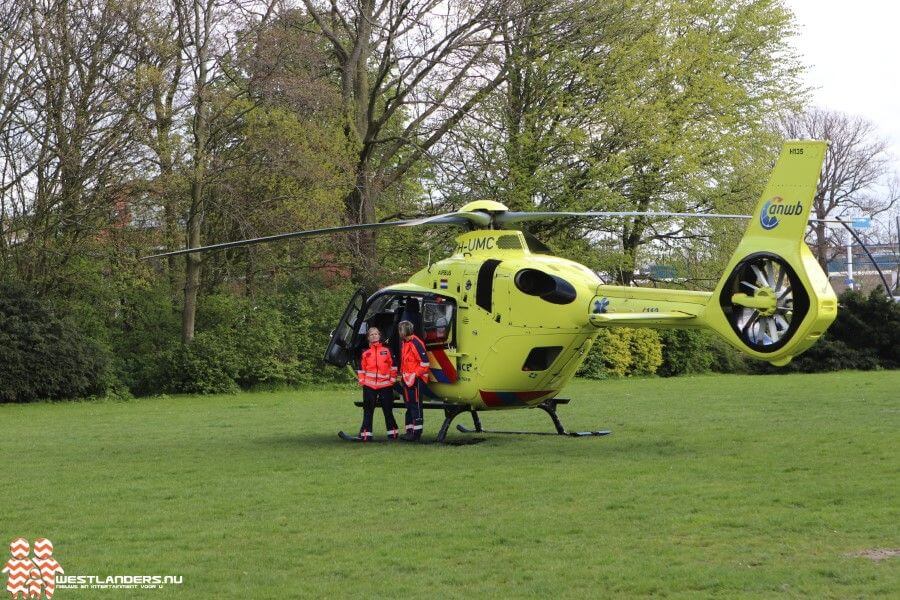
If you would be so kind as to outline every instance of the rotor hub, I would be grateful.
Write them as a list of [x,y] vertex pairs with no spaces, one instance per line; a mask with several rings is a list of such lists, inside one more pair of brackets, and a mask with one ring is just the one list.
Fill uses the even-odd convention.
[[756,310],[760,316],[767,317],[773,316],[778,308],[777,301],[778,297],[775,291],[769,285],[755,290],[752,296],[745,293],[737,293],[732,296],[732,303]]

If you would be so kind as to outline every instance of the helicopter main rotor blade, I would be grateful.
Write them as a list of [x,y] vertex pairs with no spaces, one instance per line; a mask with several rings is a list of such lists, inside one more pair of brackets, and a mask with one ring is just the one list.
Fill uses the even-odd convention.
[[201,252],[226,249],[287,239],[307,237],[337,233],[386,228],[406,225],[414,222],[412,220],[386,222],[351,225],[320,229],[291,232],[262,237],[215,244],[194,248],[190,248],[143,257],[142,260]]
[[751,218],[749,215],[700,213],[662,212],[638,211],[592,211],[590,212],[508,212],[495,216],[495,222],[499,225],[505,225],[522,222],[559,218],[598,218],[621,217],[631,217],[640,216],[712,218],[743,219]]
[[[494,217],[494,222],[500,226],[523,222],[560,218],[599,218],[644,216],[651,217],[674,217],[712,219],[716,218],[731,219],[750,219],[753,215],[706,213],[700,213],[636,211],[593,211],[589,212],[508,212],[499,214]],[[811,222],[839,223],[839,220],[810,218]]]
[[412,220],[403,225],[407,227],[424,225],[429,224],[456,224],[469,223],[485,227],[489,226],[492,222],[491,216],[485,212],[460,212],[446,213],[428,217]]
[[[655,217],[710,218],[747,219],[751,215],[699,213],[632,211],[580,212],[495,212],[467,211],[441,214],[423,218],[342,226],[293,232],[216,244],[194,248],[189,248],[142,257],[142,260],[226,249],[289,239],[356,231],[379,229],[391,227],[411,227],[429,225],[449,225],[491,227],[507,225],[522,222],[561,218],[598,218],[642,216]],[[835,222],[840,224],[840,220],[813,218],[809,221]]]

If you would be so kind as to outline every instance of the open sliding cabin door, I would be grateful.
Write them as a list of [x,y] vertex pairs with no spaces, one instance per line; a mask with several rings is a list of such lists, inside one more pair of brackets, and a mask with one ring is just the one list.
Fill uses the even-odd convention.
[[353,345],[356,334],[355,328],[360,313],[364,307],[366,296],[360,288],[353,296],[343,314],[337,326],[333,332],[324,357],[325,362],[339,367],[343,367],[350,362],[353,357]]

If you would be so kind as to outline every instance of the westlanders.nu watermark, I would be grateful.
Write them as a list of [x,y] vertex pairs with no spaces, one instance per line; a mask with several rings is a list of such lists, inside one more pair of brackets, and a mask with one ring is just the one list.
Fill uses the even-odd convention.
[[58,575],[55,580],[56,588],[61,589],[158,589],[170,585],[182,585],[184,576],[168,575],[112,575],[106,576],[84,575]]
[[52,600],[57,589],[97,590],[102,589],[160,589],[170,585],[181,585],[184,577],[176,575],[111,575],[107,576],[85,575],[67,575],[55,556],[52,542],[45,538],[35,539],[33,550],[27,539],[20,537],[10,542],[10,558],[3,564],[2,573],[7,574],[6,591],[13,600]]

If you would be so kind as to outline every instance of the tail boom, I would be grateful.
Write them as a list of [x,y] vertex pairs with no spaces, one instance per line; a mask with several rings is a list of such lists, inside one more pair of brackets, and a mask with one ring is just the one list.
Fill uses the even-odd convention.
[[774,169],[740,242],[715,290],[708,292],[598,285],[589,320],[594,326],[669,327],[711,329],[737,349],[755,358],[782,366],[814,344],[836,317],[837,301],[827,277],[804,241],[811,209],[827,145],[825,141],[788,141],[784,145]]

